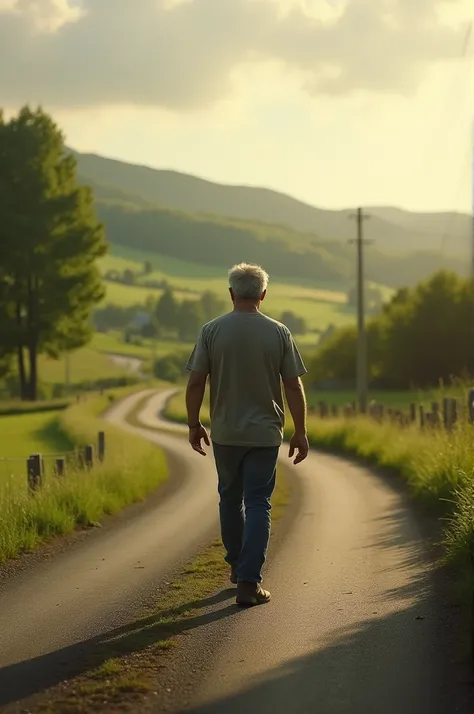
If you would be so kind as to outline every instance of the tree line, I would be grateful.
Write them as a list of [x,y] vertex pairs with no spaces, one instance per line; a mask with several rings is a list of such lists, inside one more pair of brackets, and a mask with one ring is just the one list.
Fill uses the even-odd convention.
[[[437,386],[441,380],[448,382],[454,377],[474,374],[474,306],[472,282],[449,271],[440,271],[413,288],[399,289],[388,304],[383,306],[381,313],[367,323],[368,362],[369,376],[372,387],[393,389]],[[356,373],[357,330],[352,326],[336,330],[327,337],[310,364],[309,377],[313,384],[354,385]]]
[[[145,303],[125,307],[112,304],[108,304],[94,311],[93,321],[96,329],[101,332],[112,330],[122,330],[129,338],[135,335],[156,339],[163,338],[188,342],[195,340],[201,326],[207,322],[231,310],[230,301],[223,299],[211,291],[206,291],[197,298],[180,300],[171,286],[165,282],[163,293],[156,301],[151,294]],[[300,316],[288,310],[283,312],[277,319],[286,324],[295,336],[308,333],[306,321]]]
[[[276,226],[205,216],[190,215],[167,209],[148,210],[128,207],[122,204],[98,201],[98,215],[107,227],[108,238],[111,243],[186,260],[203,265],[224,266],[239,262],[244,254],[247,261],[262,264],[276,278],[282,280],[302,280],[348,286],[354,274],[354,248],[329,237],[325,237],[299,233],[285,226]],[[372,246],[366,255],[366,271],[370,281],[396,288],[405,285],[412,286],[444,266],[467,277],[467,265],[464,261],[444,255],[439,251],[422,251],[408,255],[387,255]]]
[[104,297],[104,289],[96,261],[107,251],[104,229],[96,216],[91,189],[77,184],[75,159],[66,152],[63,135],[50,116],[40,108],[35,110],[25,107],[8,121],[0,114],[0,377],[17,372],[22,400],[36,400],[38,388],[38,358],[41,353],[57,358],[62,352],[82,346],[91,338],[90,314],[93,306]]

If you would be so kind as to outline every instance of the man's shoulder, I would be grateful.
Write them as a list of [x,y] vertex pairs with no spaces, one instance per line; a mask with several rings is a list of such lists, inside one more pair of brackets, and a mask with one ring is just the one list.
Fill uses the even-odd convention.
[[262,318],[265,318],[266,323],[273,327],[276,330],[282,334],[286,337],[291,337],[291,333],[288,327],[283,323],[261,312]]
[[229,312],[215,318],[209,321],[203,325],[201,329],[203,334],[207,334],[213,331],[218,327],[223,324],[227,322],[232,314],[233,313]]

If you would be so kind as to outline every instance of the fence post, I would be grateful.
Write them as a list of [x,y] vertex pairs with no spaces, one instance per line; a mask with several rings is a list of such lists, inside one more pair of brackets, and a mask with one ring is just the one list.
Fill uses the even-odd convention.
[[336,404],[332,404],[331,407],[331,413],[332,417],[338,417],[339,413],[338,407]]
[[458,403],[456,398],[452,398],[450,401],[451,426],[452,429],[455,425],[458,419]]
[[93,445],[90,444],[85,446],[84,452],[84,456],[85,468],[90,470],[93,466],[94,456],[94,449]]
[[57,477],[64,477],[66,474],[65,463],[65,459],[63,458],[57,458],[55,464],[55,473]]
[[417,418],[416,413],[417,412],[416,405],[415,403],[411,403],[410,406],[410,419],[411,423],[416,423]]
[[327,417],[328,413],[328,410],[327,405],[324,401],[320,401],[322,402],[319,402],[319,410],[320,418],[324,418]]
[[419,409],[419,418],[421,430],[425,428],[426,420],[424,406],[420,404]]
[[30,493],[34,493],[42,486],[43,466],[42,458],[41,454],[32,454],[27,460],[27,471],[28,485]]
[[103,462],[105,457],[105,433],[104,431],[100,431],[99,433],[98,431],[98,456],[99,462]]
[[443,422],[445,430],[450,430],[452,425],[451,422],[451,400],[446,397],[443,400]]
[[468,419],[471,424],[474,424],[474,389],[469,390],[468,399]]

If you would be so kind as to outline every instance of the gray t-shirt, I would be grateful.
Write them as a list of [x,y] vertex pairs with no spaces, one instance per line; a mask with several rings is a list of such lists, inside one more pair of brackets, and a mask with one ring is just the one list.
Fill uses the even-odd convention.
[[259,312],[251,313],[233,311],[218,318],[203,326],[186,368],[191,371],[210,375],[210,408],[212,441],[221,445],[266,446],[281,445],[283,436],[284,412],[281,379],[289,379],[304,375],[306,369],[290,332],[287,327]]

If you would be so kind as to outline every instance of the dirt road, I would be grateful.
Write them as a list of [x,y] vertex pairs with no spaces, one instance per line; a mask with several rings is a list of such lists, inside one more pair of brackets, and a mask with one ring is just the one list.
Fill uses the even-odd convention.
[[[296,499],[290,531],[269,562],[265,583],[273,592],[272,604],[246,612],[232,607],[233,592],[225,593],[210,609],[206,624],[187,632],[186,642],[169,673],[169,695],[156,706],[154,712],[193,712],[197,714],[432,714],[473,713],[472,686],[455,645],[460,637],[457,610],[451,607],[449,592],[433,573],[425,530],[396,485],[344,460],[312,453],[305,463],[291,470],[296,486]],[[112,629],[132,619],[142,596],[154,591],[169,571],[207,539],[216,526],[215,476],[211,456],[205,459],[194,454],[179,437],[145,428],[164,425],[158,414],[166,395],[153,395],[140,416],[144,429],[128,426],[123,419],[145,392],[117,405],[108,420],[164,446],[175,474],[181,475],[156,502],[102,531],[95,531],[76,547],[6,583],[0,593],[0,707],[39,690],[79,671],[84,655],[91,652]]]
[[[299,508],[288,535],[268,565],[265,584],[274,594],[270,605],[219,619],[218,612],[230,604],[225,599],[214,608],[215,620],[191,633],[186,642],[186,657],[179,671],[183,687],[174,685],[168,711],[190,711],[201,714],[393,714],[445,714],[474,712],[470,675],[462,665],[456,643],[463,635],[456,628],[462,627],[451,605],[451,590],[432,572],[432,550],[425,531],[395,479],[385,480],[369,471],[334,457],[311,453],[307,461],[290,471],[297,480]],[[153,426],[157,404],[152,402],[144,417],[149,426]],[[285,449],[281,459],[288,463]],[[198,672],[194,680],[188,673]]]
[[[126,415],[144,397],[145,392],[132,396],[114,407],[107,417],[109,421],[135,433],[140,433],[166,449],[175,477],[172,484],[163,487],[164,494],[129,518],[121,518],[109,529],[91,531],[86,539],[61,554],[1,583],[0,596],[0,707],[39,691],[81,670],[83,660],[107,633],[133,618],[140,606],[174,568],[210,538],[217,526],[217,502],[214,471],[209,459],[196,463],[193,454],[183,449],[182,438],[168,434],[157,434],[134,428],[125,422]],[[158,410],[168,395],[164,393],[153,402]]]

